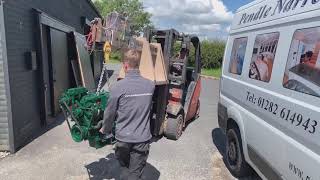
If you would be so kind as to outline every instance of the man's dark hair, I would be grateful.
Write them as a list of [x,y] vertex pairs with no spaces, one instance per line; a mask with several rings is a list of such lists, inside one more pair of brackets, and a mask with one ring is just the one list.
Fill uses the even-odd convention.
[[140,65],[141,53],[140,51],[134,49],[130,49],[128,48],[129,49],[124,49],[123,52],[123,63],[128,63],[129,67],[134,69],[138,69]]

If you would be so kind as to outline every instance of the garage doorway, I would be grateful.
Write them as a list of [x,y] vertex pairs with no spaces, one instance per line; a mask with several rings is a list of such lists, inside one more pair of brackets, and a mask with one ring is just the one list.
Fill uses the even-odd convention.
[[38,57],[40,78],[41,80],[40,85],[41,95],[40,93],[41,109],[41,120],[43,125],[49,124],[56,119],[52,118],[59,114],[61,110],[58,103],[59,98],[65,90],[74,86],[74,83],[68,49],[68,33],[74,31],[74,28],[70,27],[59,21],[53,18],[42,12],[36,10],[39,26],[39,33],[40,37],[39,41],[37,54],[39,55]]
[[71,80],[72,76],[71,75],[72,71],[69,58],[68,57],[68,50],[67,33],[51,28],[50,29],[50,49],[49,49],[51,56],[51,61],[52,75],[51,90],[52,90],[51,94],[52,100],[51,100],[53,113],[51,115],[56,116],[60,111],[59,103],[58,102],[59,98],[65,90],[70,88],[72,87]]

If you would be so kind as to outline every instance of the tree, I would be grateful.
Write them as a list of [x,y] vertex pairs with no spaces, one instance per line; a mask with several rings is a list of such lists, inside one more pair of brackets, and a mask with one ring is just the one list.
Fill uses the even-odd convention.
[[143,4],[140,0],[96,0],[94,3],[97,8],[100,12],[102,16],[106,16],[110,13],[115,11],[123,15],[128,16],[131,30],[131,33],[135,35],[139,35],[145,28],[149,27],[153,27],[153,25],[150,19],[151,18],[151,14],[147,12],[144,11]]

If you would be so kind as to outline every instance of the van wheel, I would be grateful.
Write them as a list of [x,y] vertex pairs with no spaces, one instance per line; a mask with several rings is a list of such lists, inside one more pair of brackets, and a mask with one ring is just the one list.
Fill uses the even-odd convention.
[[244,158],[242,146],[242,142],[240,132],[238,128],[231,128],[227,130],[227,137],[226,152],[226,156],[227,166],[230,171],[232,175],[238,178],[250,176],[252,172],[251,168],[247,163]]
[[184,119],[182,115],[181,114],[177,116],[179,117],[173,118],[169,118],[167,119],[167,123],[165,131],[165,136],[169,139],[174,140],[178,140],[182,133],[183,128],[184,124]]

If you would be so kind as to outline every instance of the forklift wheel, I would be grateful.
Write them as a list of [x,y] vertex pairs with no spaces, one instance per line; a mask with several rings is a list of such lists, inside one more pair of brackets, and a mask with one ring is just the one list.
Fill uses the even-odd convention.
[[198,100],[197,105],[197,109],[195,117],[195,119],[198,119],[200,116],[200,100]]
[[168,139],[174,140],[178,140],[182,133],[183,128],[184,124],[183,125],[184,121],[183,115],[179,114],[178,117],[174,118],[169,118],[167,119],[167,123],[165,131],[165,134]]

